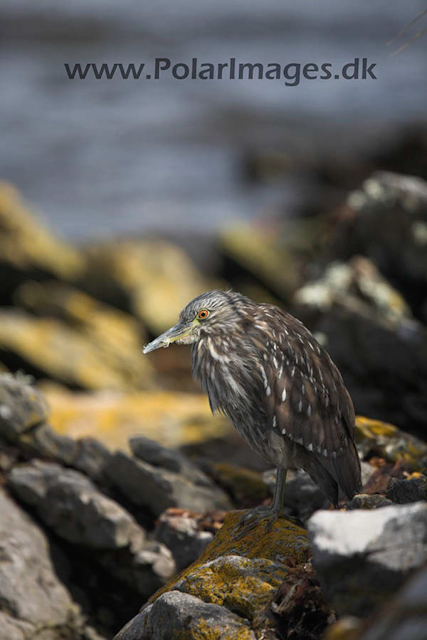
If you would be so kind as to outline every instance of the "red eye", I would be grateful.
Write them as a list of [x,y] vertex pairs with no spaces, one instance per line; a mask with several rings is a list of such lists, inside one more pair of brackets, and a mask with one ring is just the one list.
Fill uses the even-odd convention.
[[200,319],[206,319],[209,315],[209,311],[204,309],[199,311],[197,316],[199,320]]

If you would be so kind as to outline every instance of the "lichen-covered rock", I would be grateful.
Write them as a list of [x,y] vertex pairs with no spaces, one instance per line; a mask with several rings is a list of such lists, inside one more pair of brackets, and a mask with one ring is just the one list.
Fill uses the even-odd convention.
[[38,318],[23,311],[12,309],[1,309],[0,314],[0,349],[3,353],[2,358],[7,365],[9,357],[13,363],[21,362],[23,367],[37,377],[51,379],[70,386],[85,389],[107,389],[124,390],[148,387],[151,383],[151,370],[140,354],[140,342],[135,340],[133,344],[134,351],[128,349],[129,363],[123,360],[123,355],[126,351],[124,347],[121,355],[119,345],[115,356],[112,349],[101,347],[102,338],[100,334],[96,339],[60,320],[52,317]]
[[269,489],[260,472],[242,467],[229,463],[224,462],[214,464],[211,469],[211,473],[216,482],[230,493],[236,506],[244,508],[258,506],[269,496]]
[[[0,640],[30,640],[34,638],[69,639],[84,637],[83,632],[84,624],[77,605],[73,601],[68,591],[60,581],[52,561],[51,549],[45,536],[32,520],[1,490],[0,495],[0,537],[1,543],[0,566],[0,600],[1,604],[0,621]],[[58,550],[56,556],[58,560]]]
[[2,275],[0,287],[0,297],[2,304],[10,304],[12,293],[20,283],[31,278],[43,279],[54,278],[71,282],[80,277],[85,267],[85,260],[82,254],[68,244],[53,237],[32,214],[21,200],[18,193],[10,184],[0,183],[0,264],[2,271]]
[[[55,319],[70,330],[71,335],[77,334],[95,349],[101,367],[112,370],[118,379],[122,377],[123,383],[114,388],[140,389],[152,387],[153,373],[150,361],[142,356],[141,347],[147,341],[143,328],[132,316],[100,302],[86,294],[65,284],[54,282],[41,283],[35,282],[27,282],[19,288],[15,295],[15,304],[23,307],[40,317]],[[39,355],[42,362],[45,356],[42,350]],[[83,361],[80,366],[85,366]]]
[[49,412],[49,408],[45,398],[32,384],[32,378],[19,375],[15,376],[6,373],[0,375],[0,438],[12,443],[16,443],[21,435],[42,423],[48,418]]
[[366,616],[377,606],[386,602],[410,574],[427,561],[427,503],[417,503],[412,505],[386,507],[370,511],[358,510],[342,512],[320,511],[314,514],[309,522],[308,528],[313,550],[313,564],[320,577],[325,591],[338,613]]
[[386,277],[398,284],[406,297],[418,311],[422,310],[426,300],[427,268],[426,235],[427,227],[427,183],[419,177],[401,175],[385,172],[377,172],[367,179],[358,190],[350,194],[341,218],[335,221],[334,232],[328,254],[344,259],[356,254],[361,254],[371,258]]
[[176,323],[178,313],[190,300],[211,287],[200,275],[186,253],[177,246],[164,240],[126,241],[93,245],[86,248],[86,254],[88,261],[88,267],[80,286],[99,299],[131,312],[143,320],[145,326],[149,327],[153,334],[158,334]]
[[10,488],[19,500],[35,509],[40,518],[61,537],[70,542],[96,549],[117,549],[125,547],[140,546],[144,536],[144,532],[121,506],[101,493],[88,478],[76,471],[64,468],[56,464],[36,460],[31,463],[15,467],[9,475],[8,482]]
[[401,295],[387,284],[371,262],[364,258],[355,257],[347,264],[334,264],[327,269],[325,274],[316,281],[308,283],[295,295],[293,313],[305,322],[327,349],[340,370],[358,413],[377,416],[385,421],[392,421],[408,431],[422,434],[427,420],[427,405],[425,401],[427,386],[427,337],[422,325],[413,319],[408,308]]
[[132,620],[116,635],[114,640],[257,640],[254,632],[250,630],[244,620],[224,607],[205,602],[193,596],[176,591],[172,591],[162,595],[143,613],[139,614]]
[[[148,635],[159,623],[158,604],[177,597],[179,602],[188,602],[187,615],[190,623],[194,612],[195,626],[189,623],[187,635],[177,636],[191,640],[215,638],[254,638],[254,630],[268,639],[274,637],[269,630],[274,627],[274,614],[269,610],[270,604],[279,587],[286,593],[286,580],[292,566],[307,563],[310,554],[308,541],[304,530],[284,518],[279,518],[268,531],[266,527],[271,517],[268,513],[256,514],[255,520],[247,520],[255,513],[248,511],[234,511],[226,515],[223,526],[196,562],[188,567],[153,596],[143,611],[120,632],[116,640],[142,639],[156,637]],[[219,630],[208,636],[209,626],[202,632],[197,623],[199,602],[216,609],[220,620],[232,615],[237,627],[228,633],[225,626],[222,635]],[[180,613],[172,608],[169,615],[168,629],[180,625]],[[172,595],[179,591],[179,596]]]
[[427,465],[427,443],[418,438],[399,429],[395,426],[391,424],[377,420],[373,420],[362,416],[356,416],[356,440],[359,451],[363,457],[375,455],[393,463],[399,463],[407,470],[413,472],[422,471]]
[[106,469],[109,479],[133,504],[146,507],[156,516],[160,515],[164,510],[170,507],[177,507],[202,512],[212,509],[227,509],[231,506],[227,495],[218,487],[212,483],[196,484],[185,476],[160,467],[151,465],[141,460],[131,457],[119,451],[111,456]]
[[240,224],[234,228],[229,228],[222,232],[219,239],[219,248],[222,254],[242,273],[248,275],[257,283],[261,282],[280,299],[288,300],[298,287],[302,285],[302,280],[299,256],[291,253],[288,249],[284,240],[277,241],[277,231],[269,232],[262,231],[258,228]]
[[143,435],[154,440],[167,447],[174,447],[211,440],[228,434],[232,428],[226,418],[219,416],[212,416],[207,398],[202,394],[161,391],[143,391],[136,393],[71,393],[65,389],[50,385],[44,385],[43,389],[51,408],[50,421],[56,432],[78,438],[89,436],[97,438],[110,448],[129,451],[128,440],[132,437]]
[[176,563],[177,570],[180,571],[187,567],[199,557],[205,548],[213,540],[213,532],[207,531],[199,530],[198,523],[195,517],[190,512],[181,510],[169,509],[158,518],[154,533],[155,539],[165,544],[167,548],[171,550]]

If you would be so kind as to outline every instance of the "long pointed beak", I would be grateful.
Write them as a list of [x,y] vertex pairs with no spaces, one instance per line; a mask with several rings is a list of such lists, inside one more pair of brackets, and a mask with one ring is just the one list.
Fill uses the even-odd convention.
[[163,347],[164,348],[168,347],[171,343],[184,338],[190,334],[194,328],[193,323],[187,324],[179,323],[159,336],[143,348],[143,354],[146,354],[150,352]]

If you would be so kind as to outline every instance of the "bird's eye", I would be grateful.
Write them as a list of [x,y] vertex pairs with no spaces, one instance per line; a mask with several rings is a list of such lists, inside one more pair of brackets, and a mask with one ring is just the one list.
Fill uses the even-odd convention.
[[209,311],[205,309],[203,309],[199,311],[197,315],[197,318],[202,320],[206,319],[209,315]]

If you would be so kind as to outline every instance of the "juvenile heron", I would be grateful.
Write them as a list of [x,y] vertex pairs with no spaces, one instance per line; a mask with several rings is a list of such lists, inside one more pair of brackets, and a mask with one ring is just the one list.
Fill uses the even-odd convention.
[[339,490],[350,498],[361,488],[360,463],[354,441],[355,416],[352,402],[338,370],[327,353],[300,321],[274,305],[257,303],[238,293],[229,291],[210,291],[195,298],[181,312],[178,324],[161,335],[143,349],[147,353],[175,342],[179,344],[192,344],[192,369],[194,377],[200,380],[209,400],[212,411],[218,410],[229,416],[235,427],[254,449],[278,469],[274,496],[271,508],[276,516],[282,511],[287,469],[304,469],[336,507],[339,499]]

